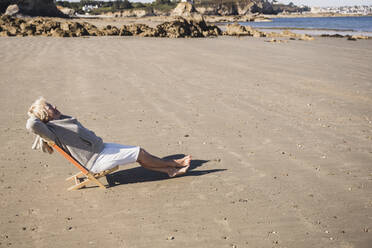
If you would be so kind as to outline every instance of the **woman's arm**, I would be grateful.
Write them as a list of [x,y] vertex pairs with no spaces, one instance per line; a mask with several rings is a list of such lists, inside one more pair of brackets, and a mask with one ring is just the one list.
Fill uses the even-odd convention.
[[48,141],[56,142],[56,135],[52,132],[49,129],[46,124],[39,120],[38,118],[30,117],[27,121],[26,128],[30,131],[38,135],[44,139]]

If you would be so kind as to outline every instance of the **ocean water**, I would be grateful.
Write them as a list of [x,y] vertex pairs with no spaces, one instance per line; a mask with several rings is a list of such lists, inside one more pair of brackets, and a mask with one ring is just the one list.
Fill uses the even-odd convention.
[[298,30],[300,32],[308,31],[305,33],[316,33],[318,34],[323,33],[334,34],[332,33],[351,34],[366,34],[372,37],[372,16],[361,16],[359,17],[321,17],[277,18],[273,18],[271,22],[241,22],[240,25],[245,25],[264,30],[265,29],[269,29],[273,30],[278,29],[291,29]]

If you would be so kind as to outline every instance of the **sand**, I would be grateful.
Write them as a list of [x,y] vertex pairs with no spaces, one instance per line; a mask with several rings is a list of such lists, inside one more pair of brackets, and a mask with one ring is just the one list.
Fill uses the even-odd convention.
[[[224,37],[205,39],[168,39],[124,37],[64,38],[25,37],[25,38],[0,38],[0,133],[1,185],[0,247],[240,247],[342,247],[369,248],[372,244],[372,69],[372,40],[350,41],[343,39],[318,38],[313,42],[295,41],[278,44],[266,43],[264,39]],[[81,122],[106,141],[140,146],[160,157],[187,153],[193,155],[192,170],[185,176],[169,179],[163,174],[145,170],[136,164],[124,166],[112,176],[114,186],[105,190],[95,187],[69,192],[65,190],[72,184],[63,180],[77,170],[58,154],[48,155],[31,149],[33,136],[25,130],[26,112],[31,102],[42,94],[64,113],[78,117]]]

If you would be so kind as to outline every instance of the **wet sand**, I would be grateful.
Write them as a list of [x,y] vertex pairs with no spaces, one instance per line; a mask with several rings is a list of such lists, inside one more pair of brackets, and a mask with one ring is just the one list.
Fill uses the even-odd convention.
[[[372,40],[348,41],[344,39],[319,38],[312,42],[294,41],[278,44],[267,43],[264,39],[224,37],[209,39],[167,39],[123,37],[63,38],[25,37],[25,38],[0,38],[0,107],[1,210],[0,221],[0,247],[287,247],[344,247],[369,248],[372,244],[372,69]],[[141,146],[157,156],[193,154],[192,169],[185,176],[169,179],[163,174],[147,171],[136,164],[124,166],[110,178],[115,185],[107,190],[93,187],[71,192],[65,191],[71,184],[63,180],[77,170],[58,154],[49,155],[31,150],[33,138],[25,129],[26,112],[31,102],[42,94],[64,113],[78,117],[81,122],[106,141]]]

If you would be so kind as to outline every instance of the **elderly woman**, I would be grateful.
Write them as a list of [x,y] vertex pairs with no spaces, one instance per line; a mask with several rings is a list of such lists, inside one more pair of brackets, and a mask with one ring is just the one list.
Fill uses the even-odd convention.
[[167,173],[170,178],[185,173],[189,167],[191,158],[189,155],[177,160],[167,160],[161,159],[150,154],[143,149],[137,146],[129,146],[113,143],[103,143],[102,139],[93,132],[83,126],[76,118],[61,114],[56,107],[47,102],[42,96],[32,104],[28,112],[29,118],[26,125],[27,129],[41,137],[45,146],[47,146],[47,150],[50,154],[53,150],[46,142],[53,142],[74,158],[92,172],[95,173],[110,169],[118,165],[122,165],[137,162],[145,168],[156,171]]

